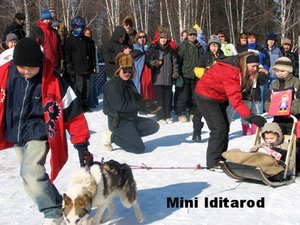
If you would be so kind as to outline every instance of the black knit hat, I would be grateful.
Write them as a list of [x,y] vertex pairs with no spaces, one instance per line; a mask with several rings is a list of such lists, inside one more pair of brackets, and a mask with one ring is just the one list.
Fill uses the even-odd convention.
[[15,16],[16,19],[21,20],[25,20],[26,18],[24,14],[22,13],[16,13]]
[[247,57],[246,62],[247,64],[254,63],[259,63],[259,56],[255,54],[251,54]]
[[17,44],[14,49],[13,59],[15,64],[19,66],[40,67],[43,65],[43,54],[40,47],[37,42],[33,39],[28,37],[21,39]]

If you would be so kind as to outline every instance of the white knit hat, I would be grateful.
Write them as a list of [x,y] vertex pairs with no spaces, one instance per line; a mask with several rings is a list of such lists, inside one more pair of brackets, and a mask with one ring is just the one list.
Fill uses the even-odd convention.
[[293,72],[293,65],[291,60],[287,57],[281,57],[277,59],[274,66],[272,67],[271,68],[273,72],[276,72],[276,70],[283,70],[287,71],[291,73]]

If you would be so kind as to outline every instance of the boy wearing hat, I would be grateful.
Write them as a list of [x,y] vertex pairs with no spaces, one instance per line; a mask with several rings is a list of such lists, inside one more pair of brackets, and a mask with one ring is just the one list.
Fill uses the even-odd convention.
[[219,161],[222,160],[222,153],[227,150],[229,140],[228,136],[230,127],[226,111],[228,100],[236,112],[240,114],[242,118],[246,119],[249,123],[253,123],[260,127],[262,127],[266,121],[263,117],[252,114],[250,109],[247,106],[242,99],[242,92],[250,75],[257,74],[259,57],[250,52],[246,52],[232,57],[228,57],[223,60],[217,60],[215,64],[210,69],[206,71],[202,77],[197,83],[195,90],[195,99],[199,110],[205,119],[210,132],[207,150],[207,168],[213,171],[220,171]]
[[25,20],[26,19],[24,14],[22,13],[16,13],[14,17],[14,19],[11,25],[8,26],[3,33],[3,36],[2,41],[5,42],[6,38],[9,33],[13,33],[17,35],[18,40],[19,40],[25,37],[26,35],[24,30]]
[[[68,159],[65,129],[67,129],[71,135],[71,141],[77,149],[81,166],[90,166],[93,162],[93,155],[88,151],[89,139],[90,136],[87,122],[82,112],[77,98],[73,91],[69,86],[58,74],[54,73],[53,67],[51,63],[44,59],[41,49],[34,39],[30,38],[24,38],[19,41],[14,50],[13,60],[5,64],[0,67],[0,87],[2,91],[0,106],[0,150],[14,146],[20,167],[20,172],[25,190],[27,193],[37,205],[40,212],[44,214],[45,219],[43,224],[61,224],[62,220],[62,197],[53,183],[54,180]],[[50,160],[51,168],[50,179],[45,167],[46,158],[49,151],[51,152],[51,156]]]
[[48,60],[60,71],[61,62],[63,59],[63,52],[59,35],[55,29],[51,27],[51,23],[53,19],[51,14],[49,10],[44,10],[41,12],[40,19],[34,28],[33,28],[31,37],[35,39],[39,45],[43,47],[46,60]]
[[6,41],[5,42],[8,48],[14,48],[17,43],[18,39],[17,35],[13,33],[9,33],[6,38]]
[[141,95],[138,92],[132,80],[134,75],[133,64],[133,59],[130,54],[120,53],[115,58],[116,63],[119,67],[115,72],[115,76],[105,83],[103,102],[103,111],[108,117],[108,126],[109,130],[104,131],[102,135],[104,148],[108,150],[112,150],[111,143],[114,143],[126,151],[134,153],[144,153],[145,146],[141,137],[153,134],[157,132],[159,128],[158,122],[148,118],[138,116],[138,111],[141,111],[151,113],[155,113],[160,109],[155,102],[151,102],[150,100],[142,99]]
[[[285,57],[281,57],[276,60],[275,65],[271,69],[276,75],[278,79],[273,82],[270,86],[269,90],[266,97],[265,107],[267,111],[270,107],[271,99],[271,94],[274,92],[288,90],[292,90],[294,94],[293,97],[291,107],[291,114],[295,115],[295,116],[300,118],[300,100],[298,95],[300,88],[300,80],[293,76],[293,66],[292,62],[289,58]],[[290,134],[291,130],[291,126],[293,122],[293,119],[289,117],[279,116],[274,116],[274,122],[277,122],[280,126],[284,134]]]
[[94,46],[90,44],[90,40],[84,35],[84,30],[86,26],[85,20],[81,16],[73,17],[71,23],[72,29],[69,36],[65,40],[64,50],[65,54],[66,79],[74,85],[77,95],[80,100],[82,107],[85,112],[91,111],[89,101],[90,81],[90,77],[95,70],[95,53]]

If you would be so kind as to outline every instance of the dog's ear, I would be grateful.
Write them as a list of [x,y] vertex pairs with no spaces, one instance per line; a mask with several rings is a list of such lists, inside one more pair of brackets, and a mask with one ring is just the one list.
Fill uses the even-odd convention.
[[63,201],[65,206],[70,205],[72,204],[72,200],[67,194],[63,193]]
[[82,207],[83,207],[87,204],[88,200],[88,198],[87,194],[86,194],[82,196],[78,196],[75,200],[75,206]]

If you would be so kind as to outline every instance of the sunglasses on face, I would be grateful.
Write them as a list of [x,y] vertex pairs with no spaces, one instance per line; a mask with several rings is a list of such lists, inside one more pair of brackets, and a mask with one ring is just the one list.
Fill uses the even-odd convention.
[[132,68],[124,68],[122,69],[124,74],[129,74],[127,73],[131,74],[133,72]]
[[226,37],[223,35],[218,35],[218,37]]
[[144,36],[139,36],[138,38],[140,39],[141,38],[147,38]]

